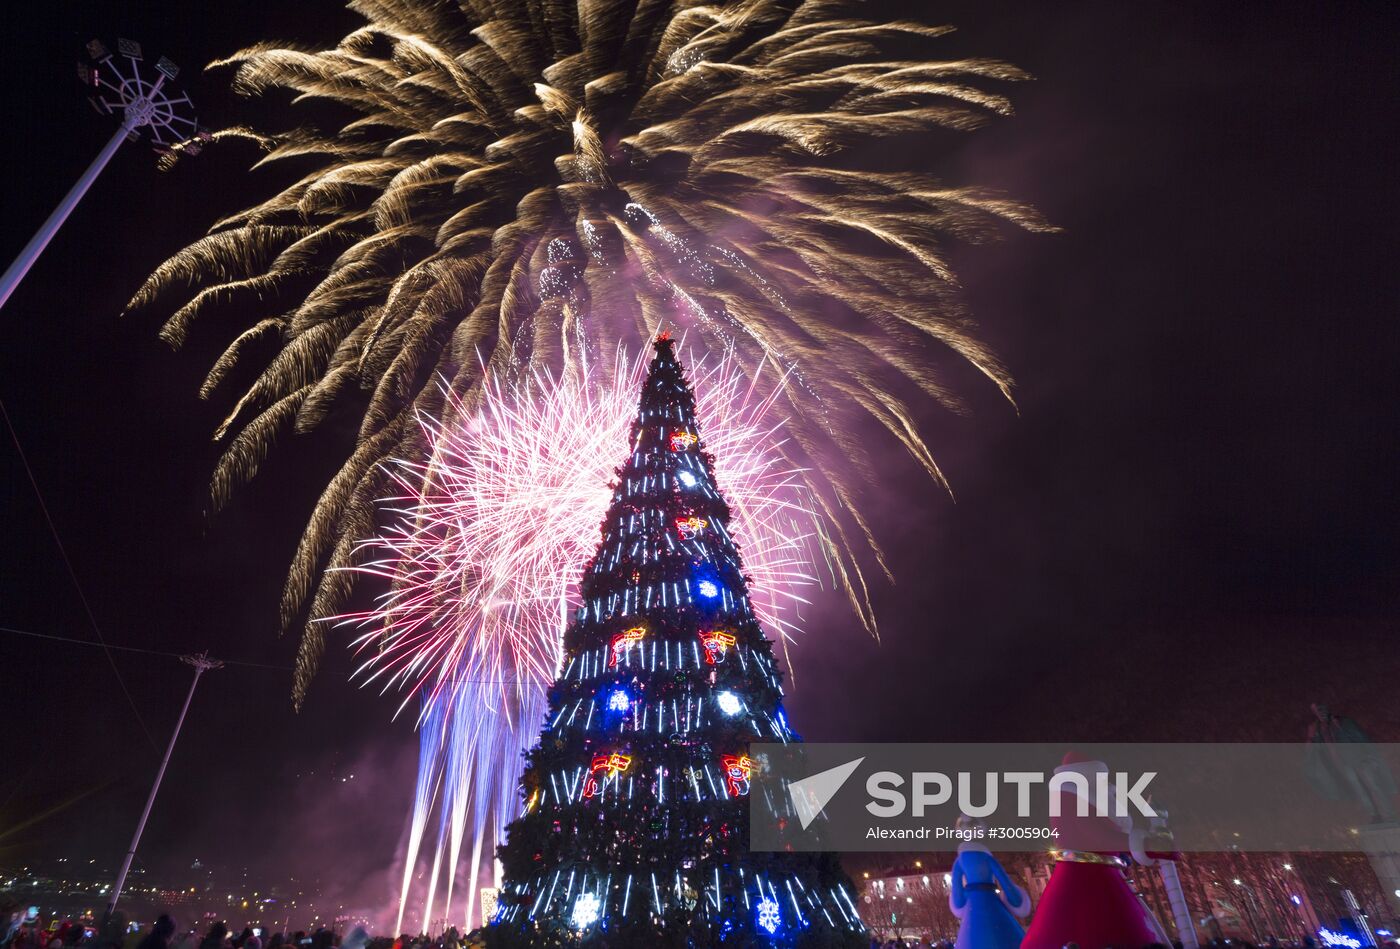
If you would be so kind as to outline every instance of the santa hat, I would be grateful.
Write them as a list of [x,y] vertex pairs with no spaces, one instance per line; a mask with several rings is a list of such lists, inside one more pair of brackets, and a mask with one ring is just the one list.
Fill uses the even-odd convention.
[[[1105,783],[1107,795],[1101,802],[1097,796],[1101,783],[1100,776],[1108,775],[1108,767],[1104,762],[1071,749],[1063,756],[1061,764],[1053,770],[1055,775],[1076,774],[1083,778],[1084,786],[1083,790],[1075,784],[1062,784],[1059,791],[1063,801],[1059,826],[1068,839],[1065,843],[1067,849],[1078,849],[1108,851],[1127,851],[1130,847],[1129,836],[1134,829],[1132,817],[1126,814],[1120,816],[1117,812],[1115,789],[1111,783]],[[1077,800],[1082,798],[1088,801],[1091,813],[1084,817],[1078,817]],[[1106,813],[1099,813],[1099,803],[1106,805]]]
[[[1066,800],[1062,806],[1060,826],[1065,838],[1066,849],[1082,849],[1101,852],[1130,852],[1139,864],[1150,867],[1158,858],[1176,859],[1176,855],[1169,853],[1147,852],[1146,845],[1148,836],[1152,831],[1152,821],[1135,819],[1130,809],[1119,815],[1116,790],[1112,783],[1107,783],[1105,802],[1109,813],[1080,818],[1068,815],[1077,813]],[[1054,774],[1075,773],[1082,775],[1088,784],[1090,808],[1096,808],[1097,776],[1109,773],[1104,762],[1072,749],[1063,756],[1061,765],[1054,769]],[[1079,789],[1073,785],[1061,787],[1061,794],[1066,798],[1080,798]]]

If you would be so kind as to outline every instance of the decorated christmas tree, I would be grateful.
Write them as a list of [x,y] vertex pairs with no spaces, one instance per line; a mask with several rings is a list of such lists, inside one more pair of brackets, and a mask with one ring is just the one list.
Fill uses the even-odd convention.
[[728,530],[730,516],[696,422],[694,398],[666,335],[656,348],[596,553],[581,578],[581,606],[565,634],[563,668],[552,689],[540,744],[529,754],[523,780],[524,808],[499,852],[505,878],[489,939],[496,946],[847,946],[864,944],[850,882],[831,855],[749,852],[749,742],[797,741],[782,710],[781,673],[753,612],[738,548]]

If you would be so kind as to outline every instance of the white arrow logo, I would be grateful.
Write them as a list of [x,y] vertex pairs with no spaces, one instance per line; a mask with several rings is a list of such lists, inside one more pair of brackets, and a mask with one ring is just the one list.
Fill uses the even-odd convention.
[[863,761],[862,757],[789,784],[789,792],[803,831],[816,818]]

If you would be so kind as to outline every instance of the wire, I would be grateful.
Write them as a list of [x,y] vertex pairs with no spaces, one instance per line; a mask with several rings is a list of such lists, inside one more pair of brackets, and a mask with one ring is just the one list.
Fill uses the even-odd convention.
[[[19,636],[78,645],[93,646],[101,646],[106,649],[181,659],[186,654],[170,651],[99,643],[89,640],[4,626],[0,626],[0,632]],[[286,672],[293,672],[294,666],[282,665],[219,658],[227,666],[236,666]],[[525,680],[509,679],[468,679],[453,676],[446,679],[454,682],[511,685]]]
[[106,655],[123,693],[152,749],[159,755],[160,751],[122,676],[104,636],[51,516],[43,495],[4,403],[0,398],[0,412],[23,466],[54,541],[91,626]]
[[[4,626],[0,626],[0,632],[27,637],[80,645],[95,646],[104,645],[107,649],[181,659],[185,654],[177,652],[118,645],[107,645],[93,642],[89,640],[44,633]],[[234,665],[280,671],[291,671],[293,667],[236,660],[219,659],[226,665]]]

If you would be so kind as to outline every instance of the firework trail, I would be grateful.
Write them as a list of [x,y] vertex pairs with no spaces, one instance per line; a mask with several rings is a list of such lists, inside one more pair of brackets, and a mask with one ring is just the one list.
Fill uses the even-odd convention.
[[[561,639],[584,566],[595,550],[618,454],[625,448],[647,364],[642,356],[629,360],[620,353],[606,368],[587,365],[558,379],[541,374],[507,386],[488,376],[479,408],[468,413],[447,393],[449,422],[420,416],[423,440],[430,447],[426,461],[398,460],[390,469],[401,495],[386,502],[393,514],[390,526],[364,545],[365,562],[355,569],[391,587],[372,609],[333,620],[361,631],[355,646],[365,658],[357,674],[363,682],[405,695],[399,711],[416,706],[420,731],[420,763],[396,931],[400,932],[423,845],[428,844],[431,864],[422,912],[423,928],[450,916],[459,865],[467,870],[466,922],[474,917],[477,882],[505,823],[514,816],[521,753],[538,739],[548,685],[556,676]],[[824,527],[799,476],[782,458],[782,419],[775,406],[786,384],[772,365],[747,374],[729,349],[718,355],[688,355],[706,449],[716,454],[716,474],[735,513],[734,536],[743,547],[759,621],[788,641],[800,625],[804,588],[818,582],[817,558]],[[473,852],[463,864],[462,845],[470,837]],[[433,915],[442,878],[441,916]]]
[[[862,464],[871,426],[884,429],[939,481],[943,479],[913,420],[923,402],[959,405],[931,367],[942,353],[969,361],[1009,394],[1005,370],[972,334],[957,297],[948,244],[990,238],[1004,226],[1045,227],[1030,209],[983,191],[936,182],[927,171],[941,141],[1011,107],[995,86],[1024,76],[1013,66],[982,58],[937,59],[935,46],[949,27],[862,18],[860,5],[834,0],[461,0],[354,0],[366,23],[328,50],[263,43],[229,57],[235,89],[250,95],[284,90],[344,119],[273,135],[232,128],[215,136],[253,138],[300,177],[261,203],[216,223],[211,233],[162,264],[137,293],[133,306],[166,299],[176,307],[162,334],[178,346],[203,313],[227,307],[249,322],[211,370],[201,394],[212,395],[245,355],[281,345],[217,431],[231,439],[211,484],[216,506],[257,470],[280,432],[312,430],[332,413],[358,420],[358,440],[315,507],[291,566],[282,604],[285,625],[338,613],[354,580],[354,545],[372,532],[387,459],[423,457],[419,415],[467,419],[488,396],[483,380],[561,375],[620,344],[642,345],[663,321],[713,349],[732,344],[752,367],[764,358],[792,372],[794,385],[775,393],[790,431],[782,452],[805,481],[832,534],[827,556],[866,626],[874,630],[854,549],[873,544],[853,495],[873,474]],[[324,648],[324,625],[312,622],[303,637],[295,683],[299,702]]]

